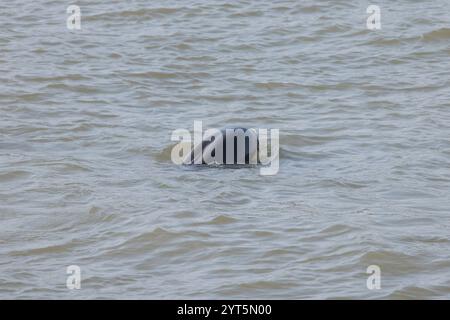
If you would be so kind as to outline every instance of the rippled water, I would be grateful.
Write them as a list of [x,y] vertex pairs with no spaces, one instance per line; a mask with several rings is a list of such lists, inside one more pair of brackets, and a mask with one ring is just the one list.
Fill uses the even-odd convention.
[[[81,31],[70,31],[66,28],[67,4],[57,1],[10,1],[0,3],[0,298],[291,298],[450,298],[450,140],[450,25],[447,1],[380,1],[382,30],[369,31],[366,27],[368,1],[95,1],[76,1],[82,10]],[[172,130],[179,128],[193,130],[193,120],[202,120],[205,127],[222,127],[233,124],[280,129],[281,158],[278,176],[260,176],[258,168],[228,169],[193,169],[176,166],[170,160]],[[81,290],[66,289],[66,268],[70,265],[81,266]],[[381,267],[381,290],[368,290],[366,269],[370,264]]]

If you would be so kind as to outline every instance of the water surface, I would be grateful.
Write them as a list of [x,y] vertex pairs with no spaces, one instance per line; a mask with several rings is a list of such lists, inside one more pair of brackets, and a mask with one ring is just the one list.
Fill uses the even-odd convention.
[[[382,30],[366,30],[368,1],[95,1],[76,1],[82,12],[82,30],[68,31],[65,3],[45,0],[25,1],[12,0],[0,3],[0,298],[88,299],[93,298],[210,298],[263,299],[360,298],[365,299],[450,298],[450,139],[450,26],[447,1],[380,1]],[[258,168],[194,170],[177,166],[170,161],[171,132],[179,127],[193,130],[193,120],[202,120],[205,127],[222,127],[233,124],[280,129],[281,158],[278,176],[260,177]],[[81,290],[66,289],[66,267],[80,265],[82,274]],[[382,272],[381,290],[367,290],[367,266],[379,265]]]

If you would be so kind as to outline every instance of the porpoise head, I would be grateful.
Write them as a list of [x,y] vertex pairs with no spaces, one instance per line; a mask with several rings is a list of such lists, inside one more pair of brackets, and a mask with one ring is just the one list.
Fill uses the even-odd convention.
[[211,164],[228,165],[251,164],[257,164],[258,160],[257,157],[259,146],[258,136],[256,130],[239,127],[233,127],[204,133],[201,144],[195,145],[193,149],[184,162],[186,164],[201,164],[206,165]]

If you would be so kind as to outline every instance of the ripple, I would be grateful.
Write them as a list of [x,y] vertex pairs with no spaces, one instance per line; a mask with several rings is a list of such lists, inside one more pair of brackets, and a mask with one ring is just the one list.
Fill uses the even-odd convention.
[[21,170],[15,170],[17,171],[12,171],[4,173],[1,173],[0,171],[0,182],[9,182],[17,180],[21,180],[29,177],[31,174],[30,172]]
[[87,15],[83,18],[87,21],[98,21],[113,20],[119,18],[140,20],[141,19],[155,18],[161,16],[169,16],[179,12],[184,9],[181,7],[161,7],[157,8],[142,8],[134,10],[124,10],[102,13],[90,15]]
[[387,296],[386,295],[385,299],[406,300],[417,300],[434,299],[441,295],[439,291],[417,286],[409,286],[404,288],[396,290]]
[[70,251],[75,245],[75,243],[73,242],[65,242],[67,243],[60,244],[56,244],[39,247],[32,248],[15,251],[11,251],[9,254],[12,256],[24,256],[45,255],[43,256],[61,253],[66,253]]

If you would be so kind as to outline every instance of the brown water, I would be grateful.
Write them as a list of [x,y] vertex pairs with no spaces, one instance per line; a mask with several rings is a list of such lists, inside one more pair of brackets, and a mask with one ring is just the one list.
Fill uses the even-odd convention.
[[[82,30],[70,31],[66,28],[67,4],[56,1],[10,1],[0,3],[0,298],[269,298],[450,298],[450,123],[450,26],[447,1],[380,1],[382,30],[366,30],[368,1],[95,1],[76,1],[82,12]],[[206,127],[222,127],[233,124],[280,129],[281,158],[278,176],[260,176],[258,168],[230,169],[195,169],[176,166],[170,160],[172,130],[179,128],[193,129],[193,120],[202,120]],[[81,266],[81,290],[66,289],[66,269],[70,264]],[[374,264],[381,268],[381,290],[368,290],[366,268]]]

